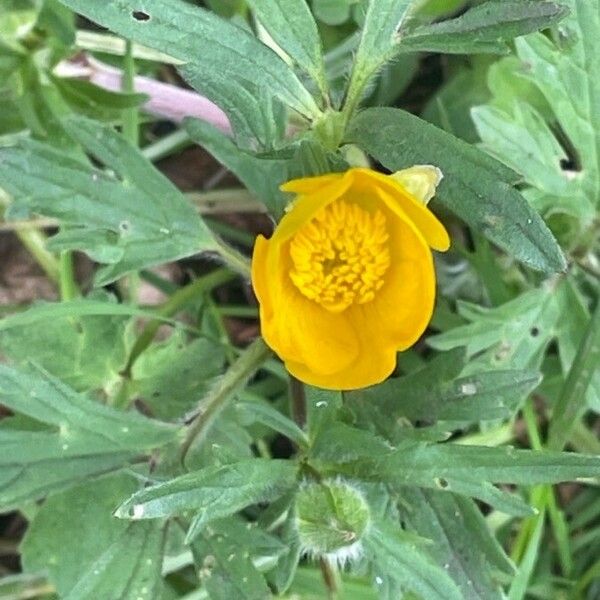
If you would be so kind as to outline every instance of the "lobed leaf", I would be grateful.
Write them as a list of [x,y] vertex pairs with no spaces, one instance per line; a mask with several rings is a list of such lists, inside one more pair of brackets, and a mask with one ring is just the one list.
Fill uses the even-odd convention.
[[80,117],[69,117],[62,122],[69,134],[110,170],[103,171],[51,147],[32,140],[22,140],[16,147],[0,148],[0,183],[13,197],[8,216],[21,217],[32,212],[59,219],[62,226],[61,232],[52,239],[52,247],[60,250],[73,249],[83,250],[96,260],[109,265],[97,272],[97,285],[104,285],[131,271],[216,248],[214,237],[181,193],[120,135],[96,122]]
[[465,365],[464,351],[459,349],[437,356],[421,369],[402,377],[389,380],[380,385],[345,394],[348,406],[366,417],[369,411],[379,411],[382,424],[404,418],[415,420],[438,420],[479,421],[510,417],[514,414],[523,400],[541,382],[540,374],[534,371],[520,370],[505,370],[475,371],[461,378],[460,374]]

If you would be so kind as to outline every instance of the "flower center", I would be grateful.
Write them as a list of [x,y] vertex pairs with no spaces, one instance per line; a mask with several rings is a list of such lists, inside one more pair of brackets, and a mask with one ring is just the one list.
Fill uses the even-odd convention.
[[382,212],[371,213],[352,203],[336,200],[318,212],[310,221],[297,231],[290,244],[290,253],[293,265],[290,275],[293,282],[303,295],[333,312],[340,312],[354,303],[362,304],[373,300],[376,292],[385,284],[383,277],[390,265],[390,255],[387,243],[389,236],[386,230],[386,219]]

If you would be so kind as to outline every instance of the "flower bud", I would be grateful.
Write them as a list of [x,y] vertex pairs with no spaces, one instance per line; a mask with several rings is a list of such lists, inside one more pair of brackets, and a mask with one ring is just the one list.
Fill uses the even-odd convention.
[[296,527],[303,552],[315,558],[324,558],[342,565],[348,561],[358,559],[362,552],[361,539],[370,524],[370,511],[365,499],[360,491],[346,483],[337,481],[306,484],[299,492],[296,501]]

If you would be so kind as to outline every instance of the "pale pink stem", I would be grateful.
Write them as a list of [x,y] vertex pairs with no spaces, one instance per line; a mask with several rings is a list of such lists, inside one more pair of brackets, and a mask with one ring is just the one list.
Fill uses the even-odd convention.
[[[227,134],[233,133],[227,116],[218,106],[208,99],[195,92],[142,76],[135,76],[134,85],[135,92],[147,94],[148,99],[142,108],[148,113],[180,123],[185,117],[195,117],[208,122]],[[120,91],[122,87],[122,71],[99,61],[87,55],[79,55],[77,59],[62,62],[55,68],[55,74],[61,77],[70,77],[84,79],[98,86],[110,91]]]

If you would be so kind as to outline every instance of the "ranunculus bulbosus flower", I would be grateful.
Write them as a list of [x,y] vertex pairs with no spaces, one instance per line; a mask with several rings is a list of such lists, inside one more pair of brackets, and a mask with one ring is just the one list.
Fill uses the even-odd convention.
[[292,180],[282,186],[282,191],[295,193],[296,197],[269,240],[259,235],[255,245],[252,266],[252,281],[260,306],[261,331],[266,343],[281,357],[290,373],[304,382],[327,389],[354,389],[382,382],[395,368],[397,351],[407,349],[419,339],[431,319],[435,297],[435,275],[431,249],[446,251],[450,242],[446,229],[426,206],[441,178],[441,172],[432,166],[417,166],[391,175],[384,175],[369,169],[354,168],[345,172]]

